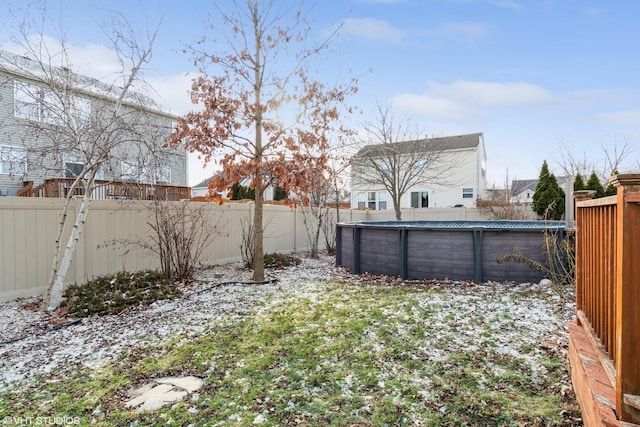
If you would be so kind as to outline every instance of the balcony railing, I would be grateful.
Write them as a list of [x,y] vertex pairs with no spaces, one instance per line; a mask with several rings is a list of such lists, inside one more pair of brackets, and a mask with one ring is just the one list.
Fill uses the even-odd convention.
[[[190,187],[177,186],[154,184],[142,184],[138,183],[105,181],[97,180],[92,195],[93,199],[141,200],[153,200],[174,201],[186,199],[190,199],[191,195],[191,191]],[[72,186],[74,179],[59,178],[55,179],[48,179],[38,186],[34,186],[32,182],[25,182],[23,187],[16,195],[20,197],[34,197],[63,198],[68,196]],[[74,189],[74,195],[84,195],[85,191],[85,187],[79,186]]]
[[[611,179],[617,190],[617,195],[588,201],[583,194],[576,194],[576,288],[577,328],[570,328],[574,345],[570,352],[574,383],[585,417],[585,425],[589,416],[603,410],[602,402],[610,402],[604,397],[603,385],[612,389],[611,413],[619,422],[640,423],[640,174],[620,174]],[[583,382],[577,376],[580,367],[584,367],[587,373],[595,365],[602,366],[604,374],[595,379],[585,377]],[[588,339],[590,349],[596,357],[581,354],[581,344],[576,344],[576,336],[584,334]],[[589,410],[589,398],[594,401]]]

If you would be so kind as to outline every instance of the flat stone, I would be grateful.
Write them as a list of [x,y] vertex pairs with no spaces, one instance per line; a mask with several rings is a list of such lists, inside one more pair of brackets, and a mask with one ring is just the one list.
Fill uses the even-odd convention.
[[204,382],[202,379],[192,376],[185,377],[168,377],[156,380],[157,383],[162,384],[169,384],[191,393],[199,389],[203,386]]
[[145,385],[134,390],[131,394],[136,397],[142,395],[146,393],[156,386],[156,384],[152,383],[150,383]]
[[136,389],[131,394],[135,397],[126,403],[126,407],[131,408],[137,408],[136,412],[151,410],[156,410],[164,406],[173,404],[183,400],[191,393],[202,387],[204,381],[196,377],[190,376],[186,377],[167,377],[159,379]]

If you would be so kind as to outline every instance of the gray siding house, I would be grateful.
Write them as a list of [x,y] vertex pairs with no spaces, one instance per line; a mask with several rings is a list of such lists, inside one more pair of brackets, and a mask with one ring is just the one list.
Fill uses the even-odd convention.
[[17,196],[28,185],[35,187],[49,180],[73,179],[82,172],[84,165],[83,156],[107,154],[108,158],[97,173],[97,178],[102,185],[118,182],[144,184],[148,186],[187,186],[187,155],[184,149],[163,148],[165,138],[171,133],[177,117],[162,111],[150,99],[138,94],[129,95],[124,99],[121,110],[115,111],[118,93],[113,88],[95,79],[78,75],[63,67],[42,67],[41,63],[4,51],[0,51],[0,196]]

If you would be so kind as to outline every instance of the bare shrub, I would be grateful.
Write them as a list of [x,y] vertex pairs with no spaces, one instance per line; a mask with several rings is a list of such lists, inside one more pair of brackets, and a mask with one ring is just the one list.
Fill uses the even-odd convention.
[[325,247],[327,251],[330,255],[334,255],[336,250],[336,214],[332,211],[328,210],[324,212],[324,219],[322,222],[322,230],[324,237],[325,243]]
[[254,224],[249,217],[243,217],[240,219],[241,235],[241,242],[240,247],[242,260],[246,268],[252,269],[254,265],[254,247],[255,249],[254,242],[255,237],[254,228]]
[[159,255],[162,270],[166,277],[174,280],[185,281],[191,281],[203,251],[212,243],[213,238],[221,234],[217,224],[210,224],[205,205],[197,207],[192,203],[186,201],[176,202],[165,202],[155,201],[154,206],[154,214],[153,219],[147,223],[155,233],[150,236],[150,244],[148,249]]
[[530,219],[529,213],[531,210],[530,206],[509,201],[502,201],[478,199],[476,203],[477,207],[487,214],[490,219],[497,220],[525,220]]
[[152,231],[148,236],[131,239],[118,239],[107,242],[104,246],[119,247],[125,247],[124,257],[134,248],[139,248],[158,256],[162,272],[165,277],[171,280],[188,282],[192,280],[204,250],[212,243],[215,237],[222,235],[222,227],[218,224],[210,224],[206,204],[198,204],[187,201],[173,202],[155,201],[151,207],[148,224]]
[[544,232],[543,239],[544,261],[533,260],[528,257],[518,248],[514,249],[513,253],[503,256],[497,260],[498,263],[513,262],[521,263],[542,273],[553,282],[553,284],[560,295],[564,297],[566,288],[572,288],[575,283],[575,234],[574,230],[567,230],[546,228]]

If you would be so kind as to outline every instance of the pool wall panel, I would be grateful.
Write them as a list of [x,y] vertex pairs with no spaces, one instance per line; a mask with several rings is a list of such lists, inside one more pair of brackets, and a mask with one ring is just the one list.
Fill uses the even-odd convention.
[[410,230],[408,234],[408,269],[407,273],[408,279],[430,279],[437,278],[442,279],[446,278],[454,280],[465,280],[473,276],[473,248],[472,233],[468,231],[443,231],[421,230]]

